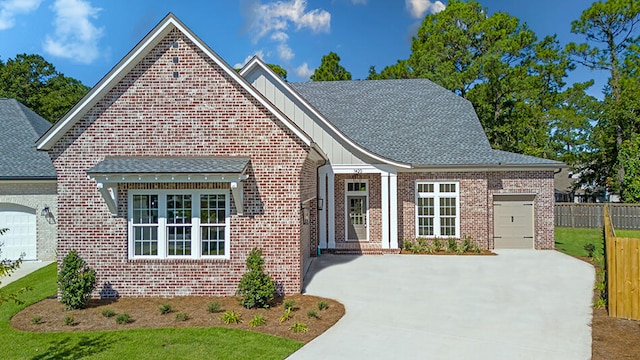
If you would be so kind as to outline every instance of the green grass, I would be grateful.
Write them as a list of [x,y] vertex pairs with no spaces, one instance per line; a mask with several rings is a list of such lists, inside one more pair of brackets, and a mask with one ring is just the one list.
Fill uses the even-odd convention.
[[615,230],[616,234],[617,237],[628,238],[636,238],[640,239],[640,230]]
[[10,318],[24,308],[56,293],[56,265],[52,264],[10,284],[0,290],[4,292],[14,292],[24,287],[31,287],[32,290],[19,296],[26,303],[19,305],[10,302],[0,305],[0,332],[2,339],[0,343],[0,354],[6,359],[32,359],[36,360],[53,359],[102,359],[125,358],[148,359],[168,358],[175,359],[283,359],[300,348],[303,344],[292,340],[258,333],[222,328],[143,329],[112,331],[39,333],[22,332],[12,329],[9,323]]
[[602,229],[563,228],[559,227],[555,227],[555,245],[557,249],[569,255],[574,256],[586,257],[588,255],[584,248],[586,244],[591,243],[595,245],[596,247],[594,254],[603,256],[603,242]]

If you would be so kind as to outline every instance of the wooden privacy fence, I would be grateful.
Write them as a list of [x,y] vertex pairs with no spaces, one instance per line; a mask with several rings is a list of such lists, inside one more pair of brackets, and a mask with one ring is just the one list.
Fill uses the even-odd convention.
[[[555,226],[560,227],[583,228],[602,228],[604,225],[603,221],[604,217],[604,204],[600,203],[555,203]],[[640,230],[640,204],[607,204],[608,209],[614,228],[622,230]]]
[[604,224],[605,246],[608,307],[609,315],[615,317],[640,320],[640,239],[628,238],[618,238],[615,234],[615,229],[612,223],[609,211],[609,206],[603,207],[604,217]]

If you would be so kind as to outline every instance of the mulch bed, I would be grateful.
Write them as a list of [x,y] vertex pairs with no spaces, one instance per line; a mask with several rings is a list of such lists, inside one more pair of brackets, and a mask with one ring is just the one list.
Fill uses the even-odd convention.
[[[55,298],[46,299],[26,308],[11,319],[11,324],[15,329],[34,332],[116,330],[142,328],[165,328],[208,327],[213,326],[255,331],[288,338],[306,343],[318,336],[336,323],[345,313],[344,306],[335,300],[306,295],[296,294],[277,299],[270,309],[247,309],[241,306],[236,297],[194,297],[156,298],[122,298],[114,300],[91,300],[86,309],[66,311],[61,303]],[[128,313],[133,321],[128,324],[116,324],[115,316],[109,318],[102,316],[102,310],[111,309],[117,314]],[[241,313],[243,323],[227,325],[220,319],[224,311],[235,311]],[[281,323],[280,318],[284,312],[283,302],[287,300],[295,301],[295,310],[291,312],[291,318]],[[266,317],[266,324],[253,328],[249,327],[249,322],[256,314]],[[289,327],[296,322],[303,322],[310,329],[305,333],[293,333]],[[220,302],[222,311],[217,313],[207,312],[207,305],[214,301]],[[159,306],[170,303],[172,311],[164,316],[159,313]],[[185,321],[176,320],[177,312],[187,313],[189,319]],[[320,318],[309,318],[306,313],[310,310],[315,310]],[[320,300],[328,304],[328,308],[320,311],[317,304]],[[65,325],[65,319],[69,316],[73,317],[73,325]],[[41,318],[40,323],[34,324],[32,319]]]

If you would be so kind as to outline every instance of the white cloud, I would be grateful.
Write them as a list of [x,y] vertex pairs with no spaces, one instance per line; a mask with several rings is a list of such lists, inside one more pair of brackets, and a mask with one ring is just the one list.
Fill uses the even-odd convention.
[[255,35],[255,41],[272,32],[285,32],[291,24],[297,30],[307,28],[314,32],[328,32],[330,29],[331,14],[325,10],[319,9],[307,10],[307,0],[291,0],[289,1],[278,1],[273,3],[263,4],[259,3],[253,7],[253,26],[257,31]]
[[308,65],[305,61],[303,64],[295,69],[295,72],[300,78],[309,79],[312,74],[313,74],[313,70],[309,69]]
[[101,9],[92,7],[89,1],[79,0],[56,0],[52,7],[55,14],[54,24],[55,28],[55,32],[53,36],[47,35],[44,44],[44,50],[51,55],[71,59],[81,63],[87,64],[93,62],[99,55],[98,40],[102,37],[103,29],[95,26],[90,20],[97,19],[98,14]]
[[271,36],[271,39],[276,41],[285,42],[288,40],[289,36],[285,33],[281,31],[276,31],[278,32],[274,32]]
[[426,13],[434,14],[443,11],[446,7],[441,1],[437,1],[433,2],[429,0],[406,0],[406,6],[409,11],[414,18],[420,18],[424,17]]
[[236,69],[240,69],[241,68],[251,60],[254,56],[258,56],[259,58],[264,59],[264,52],[261,50],[259,50],[248,56],[246,56],[242,63],[237,63],[232,66]]
[[278,47],[277,49],[279,58],[284,61],[288,61],[292,59],[295,55],[290,47],[285,43],[281,43]]
[[15,16],[21,14],[26,14],[30,13],[34,11],[38,8],[42,1],[43,0],[7,0],[3,1],[0,1],[0,30],[3,30],[11,28],[15,25]]

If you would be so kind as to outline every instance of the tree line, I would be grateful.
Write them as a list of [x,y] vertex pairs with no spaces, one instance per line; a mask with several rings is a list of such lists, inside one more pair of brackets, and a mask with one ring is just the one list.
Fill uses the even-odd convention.
[[[640,202],[640,37],[638,27],[640,19],[640,2],[636,0],[602,0],[595,2],[571,23],[570,31],[583,37],[584,43],[571,43],[563,47],[555,35],[539,39],[536,34],[517,18],[501,11],[491,14],[477,1],[450,0],[444,11],[426,16],[412,41],[410,56],[386,67],[379,72],[371,65],[367,80],[426,78],[472,102],[493,148],[565,162],[581,175],[581,183],[604,188],[620,195],[624,202]],[[4,62],[0,61],[0,96],[16,98],[48,120],[54,123],[90,90],[78,80],[64,76],[40,56],[23,54]],[[608,72],[608,82],[601,101],[586,93],[594,80],[567,85],[566,78],[578,65]],[[309,78],[313,81],[329,81],[352,80],[351,73],[342,66],[337,53],[331,52],[322,57],[320,65]],[[275,64],[267,65],[286,81],[287,71]]]

